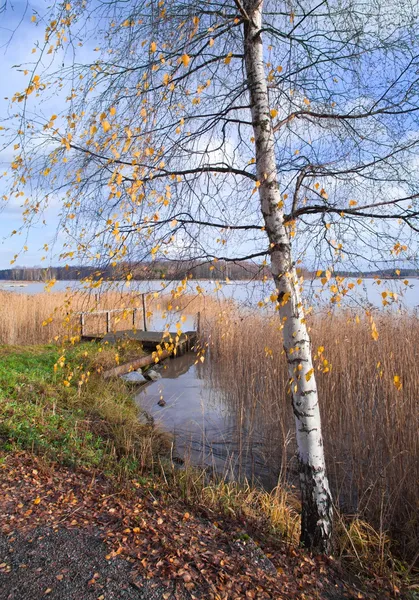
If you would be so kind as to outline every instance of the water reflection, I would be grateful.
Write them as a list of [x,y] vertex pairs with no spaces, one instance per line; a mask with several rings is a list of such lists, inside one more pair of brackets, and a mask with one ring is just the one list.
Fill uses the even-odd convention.
[[[240,479],[245,477],[253,482],[257,481],[270,488],[276,485],[280,469],[269,449],[273,445],[266,434],[262,434],[262,422],[260,428],[256,426],[251,416],[245,414],[243,410],[227,404],[223,391],[211,381],[209,364],[196,363],[196,355],[191,352],[181,357],[166,361],[161,371],[162,378],[142,389],[136,398],[140,405],[152,415],[155,421],[174,434],[175,455],[184,459],[195,465],[212,469],[228,478]],[[161,407],[158,403],[163,398],[166,406]]]

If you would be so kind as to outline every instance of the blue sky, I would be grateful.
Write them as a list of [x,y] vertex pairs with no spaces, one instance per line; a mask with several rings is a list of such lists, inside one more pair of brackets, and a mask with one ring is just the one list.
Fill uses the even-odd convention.
[[[27,78],[13,65],[23,65],[33,63],[36,54],[32,54],[37,38],[43,39],[44,33],[44,23],[42,23],[42,13],[48,3],[44,0],[33,0],[29,5],[19,0],[12,5],[8,3],[6,12],[0,15],[0,51],[3,77],[0,81],[0,121],[6,117],[10,109],[10,99],[16,91],[22,90],[27,85]],[[48,256],[47,260],[41,263],[41,257],[45,255],[43,248],[45,243],[51,244],[56,235],[60,236],[58,225],[59,200],[49,208],[45,217],[47,224],[42,225],[42,219],[29,230],[10,238],[10,232],[20,229],[22,222],[20,202],[12,199],[7,205],[1,206],[0,219],[0,269],[8,268],[14,255],[20,253],[26,244],[28,251],[21,253],[16,262],[17,265],[30,266],[42,264],[46,267],[49,262],[57,265],[57,260]],[[54,99],[42,103],[42,108],[47,114],[60,113],[56,106],[60,103],[60,99],[57,95]],[[6,169],[12,155],[12,151],[7,150],[0,153],[0,173]],[[0,179],[0,197],[5,191]],[[60,252],[60,244],[55,245],[55,254]],[[36,15],[36,23],[32,22],[32,15]],[[322,134],[322,142],[328,145]],[[253,247],[246,250],[252,251]]]
[[[25,87],[27,79],[16,65],[31,64],[35,56],[31,53],[37,39],[44,36],[44,26],[31,22],[32,15],[42,13],[42,7],[47,5],[43,2],[33,2],[29,5],[25,2],[18,1],[8,5],[6,12],[0,15],[0,62],[2,66],[2,78],[0,78],[0,121],[6,118],[11,108],[10,99],[14,93]],[[15,265],[32,266],[41,264],[41,257],[46,253],[41,249],[45,243],[53,240],[57,230],[58,220],[58,207],[52,207],[45,216],[48,225],[40,223],[33,225],[30,230],[24,230],[21,234],[10,237],[11,232],[19,229],[22,225],[22,210],[20,206],[21,202],[12,200],[5,205],[2,201],[0,216],[0,269],[10,268],[10,262],[14,255],[22,251],[23,246],[28,245],[28,251],[21,254]],[[3,173],[8,168],[12,154],[12,150],[2,150],[0,154],[0,172]],[[0,197],[5,193],[5,186],[0,180]]]

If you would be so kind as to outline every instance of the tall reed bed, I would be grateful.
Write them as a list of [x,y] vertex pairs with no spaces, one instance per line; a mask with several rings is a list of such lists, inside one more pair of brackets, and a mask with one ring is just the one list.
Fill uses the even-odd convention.
[[[112,314],[111,323],[111,331],[128,330],[133,328],[133,311],[135,307],[135,328],[143,329],[143,306],[141,293],[113,290],[98,295],[95,290],[74,292],[46,292],[32,295],[12,292],[0,291],[0,344],[21,345],[48,343],[57,339],[69,338],[80,335],[80,317],[77,313],[81,311],[88,312],[125,308],[123,312]],[[185,314],[195,315],[201,311],[207,310],[213,314],[219,310],[215,299],[198,294],[179,297],[174,297],[166,292],[161,294],[145,294],[146,317],[148,321],[155,315],[165,315],[171,323],[181,322],[181,316]],[[89,334],[103,333],[106,328],[106,314],[94,315],[87,314],[84,321],[84,333]]]
[[[325,315],[312,318],[310,324],[321,404],[327,462],[335,502],[342,513],[356,515],[366,520],[382,533],[387,532],[395,542],[400,555],[413,558],[419,545],[419,447],[418,424],[419,368],[416,353],[419,343],[419,321],[415,316],[384,314],[374,319],[380,337],[374,341],[368,320],[357,319],[351,314],[343,312],[332,317]],[[277,319],[255,314],[248,315],[227,311],[205,321],[205,338],[209,344],[211,359],[208,363],[212,385],[222,389],[224,400],[236,416],[237,424],[246,434],[262,441],[264,452],[274,472],[295,483],[294,440],[294,425],[287,386],[288,376]]]
[[[100,300],[96,294],[87,292],[70,294],[65,292],[48,292],[32,295],[0,291],[0,343],[5,344],[18,345],[47,343],[57,338],[70,337],[78,334],[80,326],[80,317],[74,313],[99,309],[112,309],[127,305],[134,305],[133,299],[117,292],[111,292],[101,295]],[[104,324],[93,316],[86,322],[87,332],[96,332],[104,329]],[[140,301],[137,297],[137,306],[140,307]],[[128,314],[124,320],[128,320]]]

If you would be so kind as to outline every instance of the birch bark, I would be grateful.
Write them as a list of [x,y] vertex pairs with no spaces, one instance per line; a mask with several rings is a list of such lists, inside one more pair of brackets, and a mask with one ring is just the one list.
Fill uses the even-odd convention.
[[259,197],[267,235],[270,243],[271,271],[278,290],[279,312],[283,329],[283,340],[291,383],[292,405],[295,417],[302,503],[301,543],[306,547],[320,552],[331,553],[332,501],[326,471],[322,437],[318,395],[311,354],[311,344],[305,321],[297,275],[292,260],[290,236],[284,224],[284,216],[279,188],[274,147],[274,135],[270,111],[268,91],[263,59],[262,26],[263,0],[248,0],[244,7],[246,15],[244,26],[244,47],[247,81],[249,90],[256,151],[256,169],[259,182]]

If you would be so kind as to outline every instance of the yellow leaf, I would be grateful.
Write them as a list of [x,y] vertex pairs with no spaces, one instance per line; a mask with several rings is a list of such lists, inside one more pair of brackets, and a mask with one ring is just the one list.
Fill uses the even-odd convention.
[[110,131],[108,130],[112,127],[111,126],[108,121],[107,122],[106,120],[102,122],[102,126],[105,132]]
[[314,369],[313,368],[311,369],[306,373],[305,377],[307,382],[310,380],[314,372]]
[[349,206],[355,206],[359,203],[355,200],[350,200],[349,202]]
[[110,113],[112,116],[116,114],[116,109],[115,107],[111,107],[110,109]]
[[232,53],[231,52],[225,57],[224,62],[226,65],[230,64],[232,56]]
[[181,63],[182,61],[183,66],[187,67],[190,61],[190,57],[185,53],[186,54],[183,54],[181,58]]
[[402,383],[400,377],[401,376],[396,375],[393,377],[393,381],[396,388],[399,392],[402,388]]
[[157,48],[157,46],[155,42],[151,42],[150,46],[150,50],[151,52],[155,52]]
[[273,108],[273,109],[270,110],[270,114],[272,118],[275,118],[277,116],[278,112],[277,110]]
[[32,502],[36,505],[40,504],[41,500],[41,499],[42,498],[38,497]]
[[209,41],[209,46],[212,47],[214,43],[214,39],[212,37]]
[[36,17],[34,14],[31,18],[32,23],[33,22],[36,22]]

